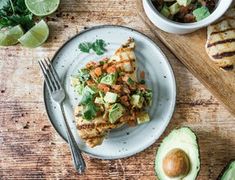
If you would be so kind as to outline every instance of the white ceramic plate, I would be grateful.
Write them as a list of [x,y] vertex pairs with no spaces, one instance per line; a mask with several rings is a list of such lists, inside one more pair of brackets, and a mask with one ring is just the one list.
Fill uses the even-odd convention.
[[[53,64],[62,81],[67,94],[64,104],[66,115],[73,133],[82,151],[94,157],[105,159],[112,159],[128,157],[142,151],[154,143],[160,136],[168,125],[174,111],[176,95],[176,90],[175,79],[172,70],[168,61],[163,53],[155,43],[147,37],[139,32],[125,27],[104,25],[92,28],[82,32],[71,39],[62,46],[53,58]],[[135,50],[138,60],[138,73],[143,69],[146,73],[146,83],[153,91],[153,105],[149,110],[151,118],[151,122],[132,128],[126,126],[112,131],[104,141],[102,145],[92,148],[87,147],[80,139],[76,130],[76,126],[73,115],[73,107],[77,105],[80,98],[74,91],[70,84],[70,76],[76,74],[80,68],[84,67],[86,63],[92,60],[99,60],[104,57],[110,57],[121,44],[125,43],[130,36],[136,40],[136,50]],[[44,85],[44,96],[45,104],[49,119],[56,130],[61,136],[62,138],[66,140],[66,136],[61,113],[56,103],[52,101],[47,90]],[[108,43],[107,52],[102,56],[98,56],[95,54],[89,54],[81,53],[78,48],[79,43],[84,42],[92,42],[97,39],[103,39]]]

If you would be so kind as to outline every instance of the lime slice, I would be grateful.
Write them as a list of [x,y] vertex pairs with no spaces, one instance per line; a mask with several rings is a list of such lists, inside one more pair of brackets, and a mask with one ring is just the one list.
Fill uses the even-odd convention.
[[24,32],[20,25],[17,25],[17,26],[5,29],[0,31],[0,46],[8,46],[13,45],[18,43],[18,39],[24,34]]
[[23,46],[31,48],[35,48],[43,44],[47,39],[49,35],[49,29],[47,25],[44,20],[41,20],[38,24],[34,25],[31,29],[18,39],[18,40]]
[[39,16],[46,16],[51,14],[56,11],[59,5],[60,1],[61,0],[25,0],[25,3],[27,7],[34,15]]

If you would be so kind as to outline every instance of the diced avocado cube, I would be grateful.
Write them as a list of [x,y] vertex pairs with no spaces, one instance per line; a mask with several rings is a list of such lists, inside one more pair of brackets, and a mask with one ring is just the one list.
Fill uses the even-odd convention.
[[84,88],[83,93],[88,92],[93,95],[94,94],[96,94],[96,89],[93,88],[88,86],[84,86],[86,87]]
[[99,97],[96,97],[95,99],[95,103],[98,104],[104,104],[105,103],[103,98]]
[[137,122],[138,124],[142,124],[150,121],[150,118],[148,113],[146,112],[141,112],[137,117]]
[[131,97],[131,101],[130,101],[132,106],[134,107],[141,108],[143,107],[144,98],[140,95],[139,95],[135,94],[137,95],[132,95]]
[[76,92],[80,95],[82,95],[84,88],[84,84],[79,84],[74,87],[74,88]]
[[70,78],[71,86],[74,87],[80,84],[80,83],[79,79],[75,77],[72,77]]
[[204,19],[210,15],[209,9],[207,7],[203,6],[199,8],[198,8],[193,11],[193,15],[195,16],[196,20],[196,21],[200,21],[200,20]]
[[171,13],[170,12],[169,7],[168,9],[167,5],[164,5],[160,12],[163,16],[168,17],[169,17]]
[[177,2],[175,3],[169,7],[169,8],[171,15],[173,15],[177,14],[180,10],[180,6]]
[[115,103],[117,100],[118,95],[115,93],[109,92],[108,91],[104,97],[104,101],[108,103]]
[[189,5],[192,1],[193,0],[177,0],[177,3],[181,6],[185,6],[185,7]]
[[111,109],[109,111],[109,120],[111,123],[115,123],[121,116],[122,118],[123,113],[124,115],[125,109],[120,103],[115,103],[117,104],[112,105]]
[[117,75],[115,74],[109,74],[105,76],[101,79],[100,83],[106,84],[109,85],[114,85],[116,83]]

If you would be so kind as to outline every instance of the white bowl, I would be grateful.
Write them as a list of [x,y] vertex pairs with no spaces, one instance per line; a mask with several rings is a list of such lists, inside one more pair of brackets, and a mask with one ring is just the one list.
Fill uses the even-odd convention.
[[233,2],[233,0],[221,0],[217,3],[217,7],[211,15],[204,19],[198,22],[190,23],[179,23],[168,19],[162,15],[161,14],[153,5],[151,0],[143,0],[143,4],[146,14],[153,24],[155,25],[162,30],[170,33],[179,34],[183,34],[190,33],[199,29],[207,26],[212,23],[218,19],[226,12]]

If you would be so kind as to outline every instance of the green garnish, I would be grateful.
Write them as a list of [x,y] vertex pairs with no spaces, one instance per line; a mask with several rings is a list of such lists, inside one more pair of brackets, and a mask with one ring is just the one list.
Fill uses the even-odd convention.
[[149,105],[149,107],[152,103],[153,94],[151,90],[147,90],[144,94],[144,97],[146,101],[147,105]]
[[87,53],[89,53],[92,47],[92,43],[86,42],[82,42],[84,43],[80,43],[79,46],[80,51]]
[[78,74],[78,77],[81,82],[85,82],[85,81],[89,80],[90,77],[89,70],[85,69],[81,69]]
[[129,77],[127,81],[127,82],[129,85],[133,85],[135,82]]
[[11,26],[21,25],[25,31],[29,30],[30,28],[34,26],[33,14],[28,10],[25,4],[25,1],[23,0],[1,0],[0,3],[0,29]]
[[145,80],[141,79],[143,80],[140,80],[141,85],[142,84],[145,84]]
[[94,100],[94,96],[96,93],[96,92],[92,90],[89,86],[86,86],[83,91],[83,93],[81,101],[80,102],[82,106],[83,104],[83,118],[89,121],[95,118],[96,116],[96,114],[99,109],[94,103],[93,100]]
[[116,82],[117,78],[117,74],[115,73],[113,74],[109,74],[101,78],[100,83],[106,84],[109,85],[114,85]]
[[104,52],[107,50],[105,48],[107,44],[106,44],[104,40],[100,39],[96,40],[92,45],[93,52],[94,51],[95,51],[97,55],[101,55],[105,53]]
[[109,120],[111,123],[115,123],[121,116],[122,118],[123,113],[124,115],[125,109],[120,103],[117,103],[113,105],[109,111]]
[[91,49],[92,50],[98,55],[102,55],[104,54],[106,50],[105,48],[107,45],[105,41],[101,39],[97,39],[96,41],[92,43],[90,42],[84,42],[79,44],[79,48],[81,52],[88,53],[90,53]]
[[98,108],[97,105],[96,107],[94,103],[90,101],[90,102],[85,105],[87,106],[84,106],[83,117],[85,119],[89,121],[95,118],[96,116],[97,110],[98,112]]

